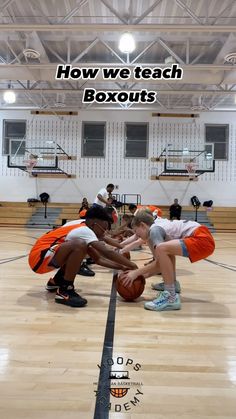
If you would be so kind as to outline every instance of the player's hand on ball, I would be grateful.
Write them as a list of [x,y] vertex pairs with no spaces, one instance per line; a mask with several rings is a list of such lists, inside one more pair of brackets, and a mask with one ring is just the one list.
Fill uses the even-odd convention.
[[138,276],[138,270],[131,270],[133,271],[128,271],[124,272],[125,276],[125,278],[123,282],[124,286],[130,286]]

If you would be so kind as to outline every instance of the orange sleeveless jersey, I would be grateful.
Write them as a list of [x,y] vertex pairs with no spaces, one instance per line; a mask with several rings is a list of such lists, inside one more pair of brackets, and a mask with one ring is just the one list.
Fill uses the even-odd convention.
[[53,246],[57,246],[57,251],[59,247],[64,241],[67,235],[73,229],[86,226],[85,222],[77,224],[67,226],[63,226],[49,232],[40,237],[36,242],[31,251],[29,255],[28,261],[31,268],[34,272],[39,273],[45,273],[56,268],[52,267],[48,267],[46,271],[44,265],[42,269],[42,267],[44,260],[46,254],[49,249]]

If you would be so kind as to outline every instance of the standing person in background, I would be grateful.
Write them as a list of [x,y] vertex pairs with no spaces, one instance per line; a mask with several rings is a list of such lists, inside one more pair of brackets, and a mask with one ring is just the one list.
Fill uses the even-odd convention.
[[182,207],[179,205],[178,200],[179,199],[174,199],[174,203],[169,207],[170,216],[170,220],[176,219],[179,220],[181,219],[181,215]]
[[97,207],[97,206],[105,208],[108,205],[110,205],[108,198],[112,196],[111,195],[114,189],[114,185],[110,183],[104,188],[100,189],[97,195],[94,200],[93,207]]
[[112,204],[113,200],[112,197],[108,197],[107,202],[108,200],[108,204],[105,208],[105,210],[111,218],[113,222],[113,223],[117,223],[118,221],[118,217],[119,219],[118,213],[116,209]]
[[133,204],[130,204],[128,208],[131,214],[134,215],[135,215],[135,211],[136,212],[138,208],[137,205]]

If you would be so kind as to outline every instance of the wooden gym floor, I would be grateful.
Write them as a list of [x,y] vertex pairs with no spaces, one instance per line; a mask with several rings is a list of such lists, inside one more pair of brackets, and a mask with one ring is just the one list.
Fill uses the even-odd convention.
[[[192,265],[182,257],[177,260],[177,274],[182,286],[182,310],[177,312],[152,313],[143,309],[144,300],[154,299],[155,293],[149,288],[152,281],[160,281],[160,276],[148,280],[144,293],[136,303],[126,303],[119,298],[110,300],[113,273],[97,266],[95,279],[77,276],[76,284],[82,295],[89,299],[88,306],[80,310],[54,304],[54,296],[43,289],[49,275],[36,275],[28,268],[26,255],[37,237],[44,232],[36,230],[1,228],[0,287],[1,291],[0,320],[0,418],[5,419],[91,419],[117,418],[122,419],[189,419],[200,418],[235,419],[236,413],[236,235],[227,233],[215,235],[217,247],[210,260],[226,265],[222,266],[204,261]],[[110,412],[105,398],[101,393],[95,397],[98,382],[101,387],[108,382],[122,388],[129,386],[127,395],[120,398],[110,395]],[[132,259],[142,264],[151,257],[147,248],[142,252],[132,252]],[[118,379],[122,370],[130,379],[121,383]],[[112,369],[118,375],[112,383],[108,373]],[[107,362],[99,376],[101,360]],[[110,392],[106,387],[103,394]],[[114,325],[114,338],[111,332]]]

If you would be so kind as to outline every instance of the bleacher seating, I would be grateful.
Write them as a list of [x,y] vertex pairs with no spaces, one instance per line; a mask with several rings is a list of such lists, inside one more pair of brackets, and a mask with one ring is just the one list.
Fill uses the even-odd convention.
[[208,211],[208,217],[210,220],[216,231],[221,232],[235,232],[236,230],[236,208],[234,207],[215,207],[211,210],[213,211]]
[[0,226],[5,226],[9,225],[18,226],[24,226],[35,210],[33,207],[29,207],[27,202],[1,202],[0,205]]
[[[35,212],[37,208],[42,208],[42,202],[35,203],[31,206],[26,202],[5,202],[0,202],[0,226],[25,226],[31,217]],[[210,209],[206,209],[205,207],[200,207],[198,211],[201,212],[206,212],[209,220],[214,228],[215,231],[220,232],[236,232],[236,207],[214,207]],[[48,203],[48,207],[55,207],[61,210],[60,214],[56,220],[55,225],[62,225],[63,222],[78,219],[78,212],[81,205],[80,203]],[[169,206],[165,205],[157,205],[163,210],[163,217],[169,217]],[[183,206],[182,211],[193,211],[193,207],[189,206]],[[128,206],[127,204],[125,208],[125,213],[129,213]],[[121,215],[124,211],[124,208],[121,209]]]

